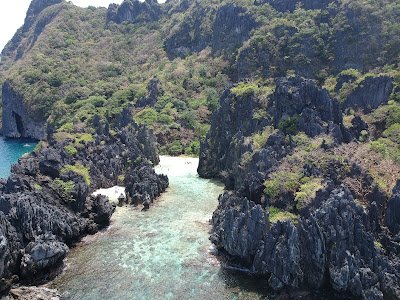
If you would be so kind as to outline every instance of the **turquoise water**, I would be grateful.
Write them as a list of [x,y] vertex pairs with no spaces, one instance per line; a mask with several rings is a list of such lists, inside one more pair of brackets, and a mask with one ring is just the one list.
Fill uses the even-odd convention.
[[169,175],[170,187],[148,211],[127,207],[118,208],[113,216],[111,225],[107,230],[87,238],[70,252],[67,259],[67,269],[50,286],[76,300],[119,299],[259,299],[260,295],[254,285],[254,280],[237,277],[222,269],[219,262],[210,252],[212,248],[208,238],[210,229],[209,220],[218,202],[218,196],[223,190],[222,185],[210,180],[201,179],[196,175],[197,159],[163,157],[156,171]]
[[16,163],[23,154],[28,153],[32,151],[36,145],[34,142],[25,140],[13,139],[7,139],[0,137],[0,178],[4,178],[8,176],[10,172],[11,165]]

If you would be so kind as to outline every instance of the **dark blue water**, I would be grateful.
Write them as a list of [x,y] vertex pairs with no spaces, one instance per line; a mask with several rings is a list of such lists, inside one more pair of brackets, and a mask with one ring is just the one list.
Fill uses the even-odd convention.
[[0,178],[6,178],[10,173],[11,165],[16,163],[21,156],[32,151],[36,147],[36,143],[31,140],[13,139],[6,139],[0,136]]

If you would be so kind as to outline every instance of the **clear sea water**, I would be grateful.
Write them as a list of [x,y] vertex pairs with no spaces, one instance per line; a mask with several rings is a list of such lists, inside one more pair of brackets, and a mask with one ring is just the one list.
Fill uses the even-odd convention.
[[106,230],[87,238],[69,252],[66,270],[49,286],[57,289],[72,299],[81,300],[116,299],[261,299],[257,279],[240,277],[221,268],[219,261],[210,252],[212,246],[209,240],[209,220],[218,203],[218,196],[223,190],[223,186],[217,182],[199,178],[196,172],[198,160],[196,159],[162,157],[156,172],[167,174],[170,180],[170,187],[148,211],[127,207],[118,208],[112,218],[111,226]]
[[8,175],[9,177],[11,165],[16,163],[21,156],[32,151],[36,147],[36,143],[30,140],[12,139],[6,139],[0,136],[0,178],[6,178]]

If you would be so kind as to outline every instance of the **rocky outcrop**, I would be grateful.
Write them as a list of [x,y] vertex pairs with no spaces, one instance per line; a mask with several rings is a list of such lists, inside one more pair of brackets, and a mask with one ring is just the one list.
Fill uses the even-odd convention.
[[152,22],[157,21],[160,17],[162,13],[161,7],[156,0],[147,0],[143,2],[136,0],[132,1],[125,1],[120,5],[114,4],[110,4],[107,14],[107,22],[113,22],[119,24],[124,22],[133,23],[139,23]]
[[[108,225],[115,208],[105,196],[90,196],[95,189],[114,186],[124,176],[127,187],[136,186],[135,195],[141,199],[148,197],[152,202],[168,185],[168,178],[155,174],[151,164],[158,162],[155,147],[155,139],[147,129],[135,124],[130,110],[126,108],[121,115],[120,122],[111,135],[109,122],[96,117],[93,123],[96,133],[90,134],[76,127],[74,133],[54,132],[49,127],[46,139],[40,143],[40,147],[31,154],[20,159],[17,165],[13,166],[10,178],[0,183],[0,269],[3,282],[10,282],[2,287],[2,293],[12,282],[11,278],[16,275],[28,283],[42,282],[51,279],[57,272],[68,252],[68,248],[86,234],[91,234]],[[143,149],[151,150],[148,154]]]
[[160,80],[156,78],[152,78],[149,82],[147,86],[147,95],[144,96],[139,99],[136,104],[136,107],[143,107],[147,106],[151,107],[154,106],[157,101],[159,96],[161,96],[163,92],[162,89]]
[[250,36],[251,31],[257,26],[257,24],[251,15],[246,13],[244,8],[232,4],[228,4],[221,7],[217,10],[212,30],[211,45],[212,49],[217,53],[223,53],[227,55],[232,55]]
[[7,81],[3,84],[2,91],[2,101],[3,105],[2,114],[2,134],[7,137],[18,138],[31,138],[40,140],[45,137],[45,120],[34,120],[29,113],[26,105],[22,96],[16,93],[10,83]]
[[261,276],[274,291],[305,289],[313,291],[326,289],[340,297],[367,299],[398,299],[400,294],[399,249],[398,237],[400,225],[398,211],[399,182],[394,189],[390,200],[371,175],[355,160],[351,162],[333,149],[348,147],[347,141],[358,139],[369,126],[359,115],[353,118],[349,130],[344,127],[339,103],[314,81],[295,76],[276,79],[275,87],[243,83],[225,92],[220,99],[220,108],[214,113],[210,130],[201,148],[199,174],[204,177],[217,177],[223,179],[227,188],[233,190],[220,195],[218,209],[213,213],[211,240],[226,259],[228,266]]
[[343,139],[341,131],[342,121],[342,115],[340,111],[339,103],[335,100],[331,98],[326,90],[319,88],[313,80],[306,80],[298,76],[278,79],[276,86],[275,92],[272,97],[274,105],[274,118],[275,126],[278,126],[280,122],[283,122],[289,118],[298,117],[297,125],[299,131],[304,131],[308,136],[313,137],[323,133],[334,132],[334,138],[340,143]]
[[[232,55],[250,36],[250,32],[258,25],[251,15],[247,13],[245,9],[234,4],[227,4],[215,9],[209,7],[205,7],[197,2],[192,9],[192,14],[186,18],[179,24],[175,30],[164,42],[165,50],[170,58],[180,57],[184,57],[194,52],[198,52],[210,46],[215,54],[219,54]],[[212,24],[212,28],[207,28],[204,24]]]
[[46,8],[48,7],[62,2],[64,0],[33,0],[30,4],[30,5],[27,12],[26,18],[24,24],[24,30],[27,30],[31,25],[32,24],[35,17]]
[[[331,135],[336,143],[341,143],[348,135],[342,124],[342,115],[338,102],[330,97],[327,91],[318,87],[315,81],[304,79],[300,77],[277,78],[274,93],[268,97],[268,105],[264,104],[254,93],[238,96],[229,90],[225,91],[220,100],[220,109],[212,116],[211,129],[201,146],[198,172],[203,178],[218,177],[224,180],[228,187],[240,188],[245,181],[249,174],[256,174],[260,172],[266,174],[278,161],[289,153],[294,145],[283,136],[290,126],[293,134],[301,130],[311,137],[323,134]],[[271,132],[264,145],[258,151],[254,151],[254,147],[251,143],[252,136],[256,133],[264,132],[266,126],[270,126]],[[242,155],[247,152],[251,154],[251,160],[243,167]],[[260,113],[270,117],[259,119],[256,115]]]
[[356,86],[352,92],[347,96],[344,102],[343,109],[350,108],[357,110],[362,110],[365,112],[369,112],[379,107],[380,105],[387,104],[388,101],[393,89],[393,79],[388,76],[368,76]]
[[232,170],[236,164],[237,166],[241,156],[248,148],[244,143],[244,137],[249,136],[259,128],[261,129],[263,124],[253,118],[254,112],[262,108],[254,94],[248,95],[243,97],[234,95],[230,90],[226,90],[220,100],[220,104],[221,108],[212,116],[211,124],[212,128],[207,135],[206,139],[201,146],[198,173],[203,177],[210,178],[219,176],[221,172]]
[[125,183],[126,191],[128,196],[127,201],[134,205],[142,204],[146,204],[146,206],[150,206],[154,199],[156,198],[168,187],[169,183],[167,176],[161,175],[157,175],[154,170],[151,166],[140,166],[139,168],[133,169],[129,171],[125,178]]
[[24,255],[21,261],[21,275],[24,277],[36,276],[41,273],[61,262],[63,258],[67,255],[69,249],[67,245],[57,240],[56,236],[47,234],[35,237],[35,241],[29,243],[26,247],[24,251]]
[[242,199],[231,193],[227,192],[219,197],[219,205],[212,218],[213,230],[211,239],[218,248],[223,249],[231,255],[242,259],[251,263],[250,258],[254,257],[261,242],[265,237],[269,229],[268,214],[260,205],[257,205],[253,202],[246,199]]
[[[297,222],[287,220],[270,223],[268,211],[245,198],[241,199],[234,193],[226,193],[220,197],[218,208],[212,217],[213,231],[210,239],[216,246],[234,258],[239,258],[234,261],[252,273],[264,275],[268,281],[269,286],[276,290],[308,286],[313,289],[319,289],[329,286],[336,291],[364,299],[382,299],[386,297],[390,299],[398,299],[400,290],[400,278],[396,270],[398,261],[388,260],[380,249],[374,245],[374,237],[369,231],[368,217],[362,208],[355,203],[350,192],[344,188],[339,188],[331,192],[311,214],[302,216]],[[389,280],[391,285],[387,284]]]

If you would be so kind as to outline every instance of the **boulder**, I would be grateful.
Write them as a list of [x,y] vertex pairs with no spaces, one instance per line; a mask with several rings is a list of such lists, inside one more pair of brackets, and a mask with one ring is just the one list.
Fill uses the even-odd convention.
[[63,259],[67,254],[69,249],[64,243],[57,240],[56,236],[49,234],[45,234],[36,237],[35,241],[29,243],[24,250],[24,254],[21,261],[21,273],[25,278],[29,277],[36,276],[41,273],[45,272],[56,265],[61,263]]

